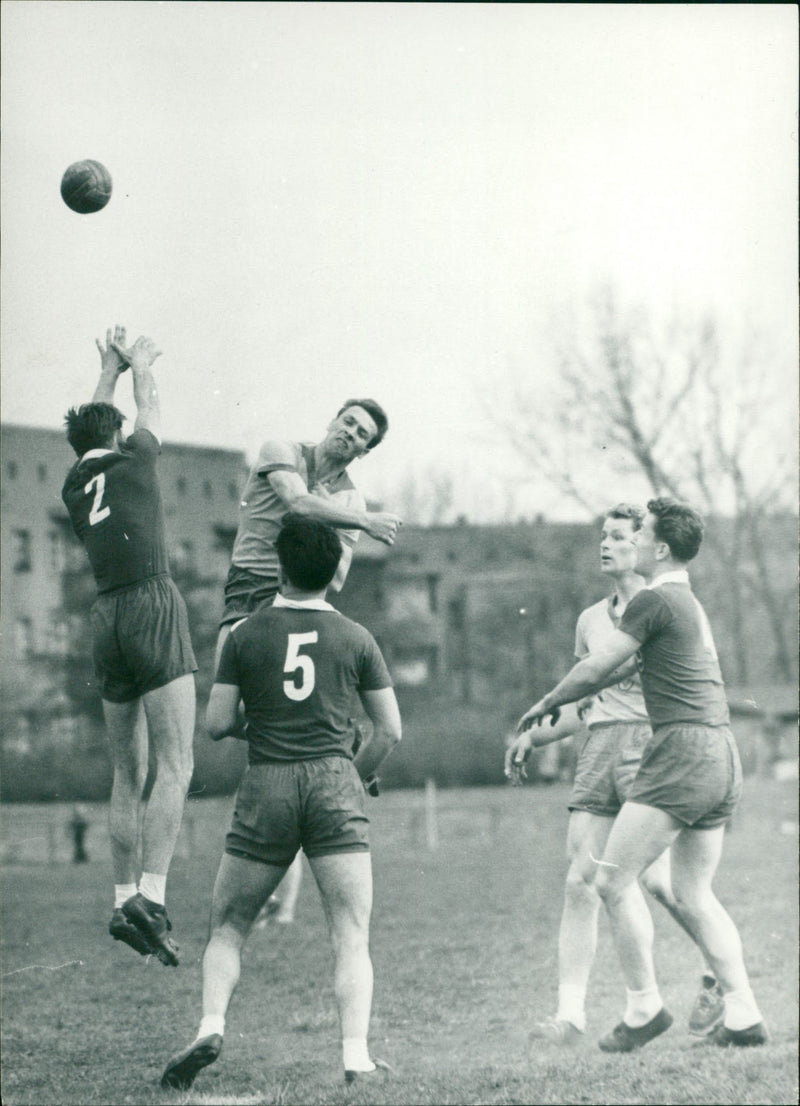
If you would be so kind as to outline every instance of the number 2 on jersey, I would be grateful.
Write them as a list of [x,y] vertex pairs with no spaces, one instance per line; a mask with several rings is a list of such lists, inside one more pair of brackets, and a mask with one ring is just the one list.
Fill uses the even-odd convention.
[[[283,685],[284,692],[288,698],[296,702],[303,701],[311,695],[315,685],[315,668],[313,660],[310,656],[300,653],[301,646],[315,644],[318,640],[318,631],[313,631],[301,633],[290,633],[288,637],[287,650],[284,667],[284,673],[293,673],[293,678],[284,680]],[[301,675],[300,685],[296,684],[294,676],[299,671]]]
[[110,507],[101,505],[105,487],[105,472],[100,472],[87,483],[84,490],[86,494],[91,494],[93,486],[95,490],[94,500],[88,517],[89,524],[93,526],[97,524],[110,515]]

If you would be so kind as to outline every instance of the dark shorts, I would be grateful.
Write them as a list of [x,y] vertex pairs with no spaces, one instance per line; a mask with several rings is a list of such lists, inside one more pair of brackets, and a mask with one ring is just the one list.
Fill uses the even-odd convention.
[[265,763],[248,766],[237,793],[231,828],[226,837],[225,851],[233,856],[278,865],[289,865],[301,847],[308,857],[369,850],[368,819],[364,811],[364,787],[353,762],[344,757],[332,756],[298,761]]
[[653,733],[648,723],[634,722],[593,725],[578,757],[573,786],[568,803],[569,810],[580,810],[602,816],[615,817],[628,796],[640,765],[643,749]]
[[231,624],[253,613],[264,604],[271,603],[278,591],[278,579],[260,576],[247,569],[231,564],[224,588],[225,604],[219,627]]
[[111,702],[128,702],[198,669],[191,642],[186,605],[172,579],[166,575],[160,575],[112,593],[98,596],[91,610],[94,661],[102,697]]
[[675,724],[658,728],[645,747],[640,768],[628,797],[630,801],[652,806],[668,813],[687,826],[697,829],[709,829],[725,823],[730,819],[742,793],[742,771],[736,743],[729,728],[689,724]]

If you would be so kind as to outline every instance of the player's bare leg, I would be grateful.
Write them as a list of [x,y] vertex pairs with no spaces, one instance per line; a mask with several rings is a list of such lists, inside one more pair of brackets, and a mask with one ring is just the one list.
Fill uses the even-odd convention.
[[762,1044],[767,1040],[762,1018],[751,989],[744,961],[741,940],[736,926],[714,893],[712,883],[722,853],[725,826],[702,830],[684,829],[677,838],[672,850],[673,884],[678,907],[686,917],[722,989],[725,1010],[723,1024],[714,1031],[712,1038],[723,1044]]
[[724,1012],[722,992],[714,971],[705,956],[700,939],[691,919],[678,905],[672,887],[671,864],[671,850],[667,849],[642,874],[640,881],[647,892],[661,904],[695,944],[705,960],[700,986],[689,1017],[689,1032],[697,1036],[707,1036],[722,1019]]
[[202,968],[202,1017],[195,1040],[170,1059],[162,1076],[161,1085],[183,1090],[189,1088],[198,1072],[216,1060],[222,1048],[227,1010],[240,975],[241,949],[261,908],[283,877],[287,867],[262,863],[231,856],[226,853],[222,856],[215,883],[212,900],[209,940],[204,953]]
[[613,822],[612,817],[602,817],[586,811],[575,810],[570,813],[567,841],[568,868],[558,942],[559,974],[558,1008],[555,1016],[537,1024],[531,1032],[531,1041],[543,1040],[565,1045],[578,1043],[585,1028],[585,997],[597,944],[597,925],[600,902],[595,886],[597,867],[596,859],[602,856]]
[[193,742],[195,719],[195,682],[192,674],[187,674],[145,695],[144,703],[150,740],[156,759],[156,775],[147,804],[143,825],[142,871],[166,876],[181,826],[184,804],[193,769]]
[[607,909],[627,991],[627,1003],[623,1021],[606,1037],[601,1040],[600,1047],[608,1051],[625,1051],[643,1044],[670,1026],[672,1019],[664,1007],[657,984],[653,959],[653,922],[638,879],[640,874],[673,843],[682,825],[666,812],[641,804],[625,802],[614,824],[598,871],[597,889]]
[[169,935],[172,927],[167,915],[165,904],[167,874],[181,825],[184,803],[191,777],[193,762],[192,748],[195,712],[195,688],[193,675],[187,674],[142,696],[149,739],[156,761],[156,774],[142,823],[142,870],[137,893],[123,904],[122,909],[127,920],[134,925],[151,945],[152,950],[165,965],[178,966],[178,947]]
[[294,920],[294,916],[303,876],[302,853],[299,851],[286,873],[279,887],[279,903],[274,922],[281,924],[291,924]]
[[144,708],[140,698],[124,703],[103,700],[104,717],[113,763],[113,781],[109,812],[110,843],[114,881],[114,907],[108,933],[115,939],[125,943],[142,955],[149,955],[154,951],[150,941],[124,916],[122,905],[136,893],[137,884],[143,792],[146,780],[148,764],[147,730]]
[[376,1066],[370,1058],[367,1046],[373,987],[373,972],[369,949],[369,928],[372,905],[372,880],[371,857],[368,852],[349,852],[310,858],[309,863],[320,890],[334,950],[334,985],[343,1044],[343,1054],[346,1077],[349,1081],[358,1074],[374,1071]]
[[104,719],[113,763],[113,780],[109,811],[111,857],[115,884],[122,885],[135,884],[138,876],[140,807],[148,769],[147,730],[144,709],[141,698],[129,702],[119,703],[103,700]]

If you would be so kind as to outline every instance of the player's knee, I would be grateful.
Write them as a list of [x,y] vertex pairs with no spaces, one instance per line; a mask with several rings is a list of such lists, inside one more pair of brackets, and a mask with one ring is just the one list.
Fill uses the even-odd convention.
[[576,858],[569,867],[565,884],[565,894],[568,899],[576,901],[596,900],[597,894],[595,887],[596,875],[596,868],[580,858]]
[[658,902],[663,905],[672,905],[674,901],[671,889],[662,879],[655,875],[652,875],[645,872],[641,878],[642,887]]

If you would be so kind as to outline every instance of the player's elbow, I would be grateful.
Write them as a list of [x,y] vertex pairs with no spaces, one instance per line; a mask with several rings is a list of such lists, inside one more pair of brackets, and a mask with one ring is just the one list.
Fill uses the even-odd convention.
[[236,728],[238,719],[237,713],[222,709],[217,705],[210,703],[206,715],[206,729],[211,739],[217,741],[233,733]]

